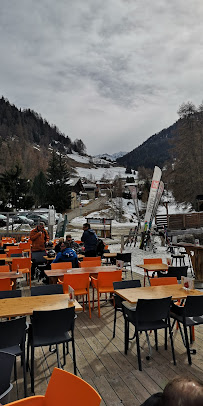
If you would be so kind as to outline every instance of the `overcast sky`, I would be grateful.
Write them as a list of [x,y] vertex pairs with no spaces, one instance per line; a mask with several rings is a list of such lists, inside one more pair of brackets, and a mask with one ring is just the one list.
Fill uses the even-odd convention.
[[203,98],[203,0],[23,0],[0,0],[0,93],[19,108],[31,108],[39,113],[73,140],[79,138],[83,140],[90,155],[107,152],[131,151],[152,135],[174,123],[178,118],[177,111],[181,103],[191,101],[197,105],[201,103]]

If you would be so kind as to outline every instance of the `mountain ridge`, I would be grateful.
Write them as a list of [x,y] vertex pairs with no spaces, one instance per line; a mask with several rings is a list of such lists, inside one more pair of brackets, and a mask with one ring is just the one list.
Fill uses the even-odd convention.
[[178,120],[177,122],[155,134],[150,137],[139,146],[134,149],[122,157],[116,158],[118,163],[135,170],[142,166],[153,169],[155,165],[163,167],[165,162],[171,158],[172,146],[170,142],[173,138],[177,136],[177,128]]

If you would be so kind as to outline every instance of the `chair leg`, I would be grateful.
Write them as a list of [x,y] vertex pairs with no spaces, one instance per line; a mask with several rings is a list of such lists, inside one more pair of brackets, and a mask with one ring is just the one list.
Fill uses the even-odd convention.
[[167,345],[167,328],[165,328],[165,349],[166,351],[168,346]]
[[125,318],[125,322],[124,337],[124,351],[127,356],[127,353],[129,345],[129,323]]
[[174,365],[176,365],[175,353],[174,349],[173,338],[172,330],[170,322],[170,318],[168,318],[169,333],[170,337],[171,344],[172,354]]
[[26,369],[25,354],[25,350],[24,348],[22,355],[23,368],[24,384],[24,396],[27,397],[27,382]]
[[76,359],[75,349],[75,346],[73,333],[72,331],[72,348],[73,356],[74,370],[74,374],[77,375]]
[[116,325],[116,321],[117,311],[115,306],[114,316],[114,320],[113,331],[113,338],[115,338],[115,333]]
[[139,338],[139,334],[137,330],[136,332],[136,336],[137,352],[138,360],[139,370],[142,371],[142,367],[141,356],[140,349]]
[[66,353],[65,349],[66,351],[65,347],[65,343],[63,343],[63,366],[67,365],[66,364],[66,354],[65,351]]
[[31,372],[30,370],[31,378],[31,392],[34,393],[34,346],[31,345]]
[[93,289],[93,301],[92,308],[94,311],[94,286]]
[[194,343],[192,342],[195,341],[195,337],[194,326],[190,326],[189,330],[190,332],[190,344]]
[[188,337],[187,328],[185,324],[183,324],[185,337],[185,341],[187,352],[189,365],[190,364],[191,366],[192,362],[190,353],[189,342]]
[[56,350],[57,358],[57,362],[58,368],[61,368],[60,358],[59,355],[58,344],[56,344]]
[[98,291],[97,290],[98,302],[98,316],[100,319],[100,296]]
[[158,339],[157,330],[154,330],[155,342],[155,346],[157,352],[158,350]]
[[91,320],[91,308],[90,299],[90,295],[88,291],[88,294],[85,296],[88,297],[88,301],[89,311],[89,316]]

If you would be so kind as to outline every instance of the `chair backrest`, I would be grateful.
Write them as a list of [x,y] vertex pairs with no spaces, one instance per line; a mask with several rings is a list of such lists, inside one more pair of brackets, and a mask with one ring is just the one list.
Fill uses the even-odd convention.
[[7,255],[5,253],[1,253],[3,254],[0,254],[0,259],[7,258]]
[[10,270],[9,265],[1,265],[0,268],[0,272],[9,272]]
[[[31,316],[32,322],[33,333],[33,337],[39,337],[43,340],[47,340],[47,345],[49,345],[53,335],[57,335],[59,336],[71,330],[73,333],[74,327],[75,311],[75,307],[66,308],[57,310],[37,311],[33,311],[33,315]],[[46,345],[45,341],[43,345]]]
[[170,266],[169,265],[168,270],[167,276],[170,277],[177,277],[178,280],[181,280],[181,276],[183,276],[187,277],[187,274],[188,266],[184,266],[176,267]]
[[161,277],[159,278],[150,278],[150,286],[154,286],[169,285],[177,284],[178,282],[177,278],[175,277]]
[[166,297],[168,298],[154,299],[138,299],[137,305],[136,308],[136,316],[138,321],[149,322],[164,319],[166,319],[169,315],[171,301],[171,297]]
[[[114,291],[115,290],[119,289],[136,288],[141,287],[141,283],[140,280],[125,280],[127,281],[123,281],[113,282]],[[115,294],[114,299],[115,297],[115,305],[118,310],[119,307],[121,311],[122,308],[122,303],[124,299],[119,296],[120,295]]]
[[76,274],[72,275],[66,274],[64,275],[63,284],[63,291],[64,293],[68,293],[68,286],[70,285],[74,290],[81,289],[87,289],[89,286],[89,275],[88,273],[86,274]]
[[145,258],[144,260],[144,264],[158,264],[162,263],[162,259],[160,258]]
[[0,398],[1,400],[1,395],[3,395],[5,391],[7,391],[10,386],[10,384],[11,374],[15,358],[15,355],[8,353],[4,352],[0,352]]
[[9,290],[7,291],[0,291],[0,299],[13,298],[17,297],[21,297],[22,295],[22,291],[20,290]]
[[114,290],[130,288],[134,288],[141,287],[141,283],[140,280],[125,280],[127,281],[123,281],[113,282],[113,284]]
[[20,317],[8,321],[4,321],[0,322],[0,332],[1,330],[0,339],[0,349],[11,347],[16,345],[20,345],[24,344],[25,340],[25,335],[27,326],[26,323],[26,317]]
[[23,250],[28,249],[32,248],[31,247],[31,241],[29,242],[20,242],[19,244],[19,248]]
[[186,317],[197,317],[202,316],[203,318],[203,296],[198,295],[196,296],[188,296],[185,302],[184,308],[184,313]]
[[8,252],[8,256],[11,256],[13,254],[18,254],[22,255],[22,249],[18,248],[14,248],[16,247],[12,248],[9,248]]
[[100,272],[98,275],[98,283],[99,287],[111,287],[113,290],[113,282],[121,281],[122,279],[122,270],[117,270],[119,271],[105,272]]
[[3,278],[5,279],[0,279],[0,291],[11,290],[12,288],[11,283],[11,279],[9,278]]
[[19,269],[28,268],[30,271],[31,267],[31,258],[27,257],[23,257],[25,258],[13,258],[12,263],[12,271],[15,272],[19,267]]
[[[45,396],[45,405],[54,406],[58,405],[63,406],[67,406],[67,397],[68,399],[68,403],[77,405],[86,406],[99,406],[101,401],[101,397],[100,396],[93,387],[83,380],[75,375],[61,369],[55,368],[54,369],[48,385]],[[67,388],[72,388],[68,391],[67,395]]]
[[53,285],[49,285],[39,286],[31,287],[31,296],[51,295],[56,294],[63,294],[63,286],[59,284],[51,284]]
[[51,270],[56,269],[68,269],[72,268],[72,262],[59,262],[57,263],[51,263]]
[[100,260],[94,259],[95,260],[87,261],[83,260],[82,262],[79,262],[79,268],[85,268],[92,267],[101,266],[101,258]]
[[131,255],[133,254],[129,253],[117,253],[117,257],[116,258],[117,260],[121,260],[127,263],[130,263],[131,265]]

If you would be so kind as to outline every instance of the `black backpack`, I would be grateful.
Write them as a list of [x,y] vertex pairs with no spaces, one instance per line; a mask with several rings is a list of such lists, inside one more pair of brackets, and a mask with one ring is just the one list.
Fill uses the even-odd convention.
[[101,239],[98,239],[97,242],[96,252],[98,256],[103,256],[104,250],[105,245]]

